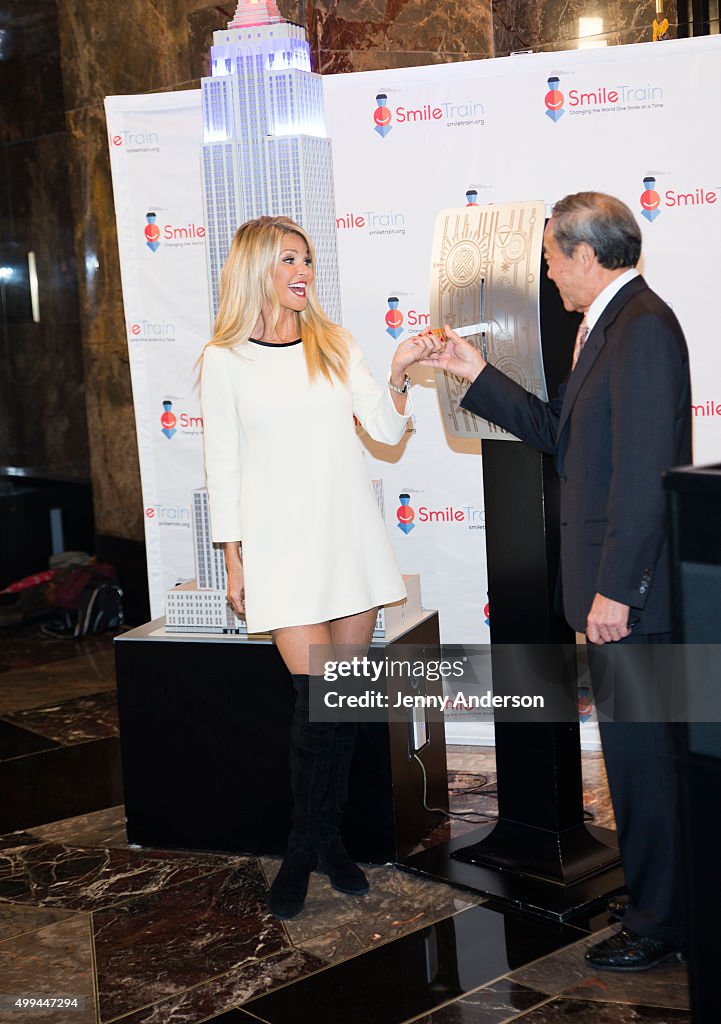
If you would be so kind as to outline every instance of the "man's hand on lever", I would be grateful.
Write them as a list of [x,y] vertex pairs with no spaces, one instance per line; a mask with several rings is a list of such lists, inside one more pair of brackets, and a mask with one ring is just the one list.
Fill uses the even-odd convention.
[[[421,364],[445,371],[473,383],[487,365],[481,354],[475,347],[455,333],[449,326],[445,325],[443,332],[445,343],[440,350],[433,353],[421,360]],[[432,333],[437,338],[441,332],[429,330],[421,333],[420,338]]]

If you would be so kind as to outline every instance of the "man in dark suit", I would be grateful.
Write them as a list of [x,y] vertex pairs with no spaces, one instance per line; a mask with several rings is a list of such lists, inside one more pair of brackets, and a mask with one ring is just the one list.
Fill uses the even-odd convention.
[[[670,576],[662,473],[672,466],[691,462],[691,410],[687,347],[675,314],[648,286],[635,269],[641,253],[641,233],[632,212],[622,202],[605,194],[589,192],[568,196],[556,204],[543,239],[549,278],[556,284],[566,309],[585,314],[576,340],[572,370],[551,402],[542,402],[483,360],[479,352],[446,327],[446,349],[427,362],[471,381],[462,407],[500,425],[534,448],[553,454],[561,483],[561,596],[564,615],[573,629],[587,635],[591,675],[599,700],[612,674],[617,720],[601,724],[601,735],[630,901],[627,909],[615,907],[624,920],[622,930],[589,950],[585,958],[596,968],[621,971],[644,970],[675,957],[685,947],[671,725],[647,715],[641,667],[659,644],[670,643],[671,619]],[[623,655],[601,665],[602,653]]]

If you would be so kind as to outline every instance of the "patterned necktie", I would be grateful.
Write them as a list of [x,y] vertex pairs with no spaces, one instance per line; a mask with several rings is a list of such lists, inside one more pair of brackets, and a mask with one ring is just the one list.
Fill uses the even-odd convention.
[[575,369],[578,359],[587,339],[589,333],[589,329],[586,320],[585,314],[584,317],[579,327],[576,338],[572,360],[572,369]]

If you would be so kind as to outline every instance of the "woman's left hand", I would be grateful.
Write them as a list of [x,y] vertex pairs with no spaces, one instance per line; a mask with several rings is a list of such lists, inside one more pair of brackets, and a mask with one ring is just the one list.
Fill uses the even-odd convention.
[[400,342],[393,357],[391,365],[391,381],[397,383],[396,377],[400,380],[401,385],[407,369],[412,365],[423,360],[436,353],[442,352],[446,343],[445,337],[441,338],[433,332],[429,330]]

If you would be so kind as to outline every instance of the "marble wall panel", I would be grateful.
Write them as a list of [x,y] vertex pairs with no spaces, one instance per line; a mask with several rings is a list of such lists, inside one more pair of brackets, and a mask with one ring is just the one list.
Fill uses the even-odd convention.
[[[107,535],[141,541],[144,536],[142,497],[140,483],[134,413],[130,389],[128,353],[112,346],[100,344],[87,346],[85,352],[86,374],[86,402],[94,508],[97,531]],[[122,314],[119,310],[116,317],[122,324]]]
[[[10,439],[11,417],[8,411],[10,407],[12,388],[6,372],[0,372],[0,452],[7,452]],[[10,214],[8,201],[9,185],[7,167],[7,146],[0,144],[0,239],[9,237]],[[8,327],[5,322],[4,310],[0,310],[0,357],[4,364],[10,343]]]
[[69,143],[66,132],[44,136],[2,147],[5,166],[5,187],[0,209],[0,224],[3,228],[2,241],[10,240],[17,246],[24,262],[28,251],[34,251],[37,269],[41,323],[78,323],[77,279],[73,238],[73,214],[66,198],[70,190],[68,171]]
[[101,104],[94,105],[67,112],[67,121],[70,135],[69,160],[72,185],[71,194],[79,291],[85,344],[104,344],[118,349],[125,348],[124,325],[118,322],[118,314],[122,314],[122,297],[114,206],[104,110]]
[[142,509],[135,427],[119,267],[115,218],[104,112],[99,103],[68,112],[76,261],[78,272],[82,330],[85,355],[85,390],[96,527],[99,533],[135,540],[143,540]]
[[[71,470],[84,476],[88,471],[88,450],[84,398],[82,342],[80,332],[72,212],[65,198],[69,192],[67,134],[63,131],[0,145],[0,263],[10,266],[23,282],[18,286],[9,281],[0,295],[0,349],[3,355],[0,379],[0,449],[4,464],[42,467],[60,472]],[[33,322],[28,279],[28,252],[34,252],[37,271],[40,323]],[[24,101],[21,95],[17,101],[21,108]],[[5,110],[14,104],[1,104]]]
[[11,97],[11,102],[0,102],[0,144],[64,130],[64,103],[59,51],[57,43],[57,12],[55,0],[35,0],[29,5],[26,0],[0,0],[0,97]]
[[320,69],[324,74],[389,67],[403,67],[493,56],[493,26],[490,0],[476,0],[471,4],[458,0],[365,0],[360,3],[343,0],[328,2],[315,0],[309,5],[308,22],[319,55]]
[[[586,27],[586,37],[583,42],[596,45],[614,45],[650,41],[652,37],[652,24],[655,14],[655,0],[637,0],[633,4],[620,0],[547,0],[541,3],[531,3],[526,0],[493,0],[493,17],[495,56],[503,56],[515,50],[531,49],[535,51],[570,49],[578,47]],[[676,13],[676,0],[665,0],[665,14],[671,25],[671,35],[675,33]],[[584,24],[580,19],[597,19],[599,24],[595,27],[588,21]]]
[[4,410],[8,422],[4,461],[10,465],[44,467],[62,472],[88,472],[88,441],[85,414],[83,356],[77,324],[47,323],[11,324],[6,328],[8,345],[5,354],[3,373],[7,386],[8,405]]
[[436,52],[445,60],[460,59],[471,56],[493,56],[492,19],[491,5],[480,0],[470,3],[458,0],[410,0],[400,10],[388,32],[389,48]]
[[10,146],[0,144],[0,238],[7,239],[11,237],[11,231],[12,215],[10,205],[10,187],[8,154]]
[[142,93],[166,88],[181,77],[182,58],[167,15],[166,0],[125,0],[119,5],[116,0],[57,0],[61,52],[66,109],[71,110],[101,102],[106,95]]
[[[4,458],[4,462],[9,465],[11,464],[9,453],[11,434],[11,424],[7,415],[0,415],[0,452],[9,454]],[[0,409],[8,409],[9,394],[10,386],[4,374],[0,378]]]
[[213,33],[226,27],[228,20],[226,16],[229,5],[224,8],[214,5],[189,12],[185,15],[186,26],[184,26],[189,56],[189,78],[199,79],[209,74],[209,56]]

